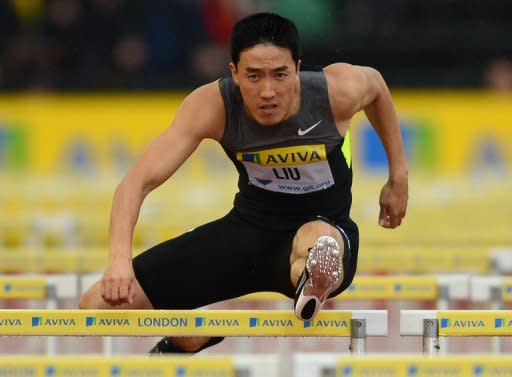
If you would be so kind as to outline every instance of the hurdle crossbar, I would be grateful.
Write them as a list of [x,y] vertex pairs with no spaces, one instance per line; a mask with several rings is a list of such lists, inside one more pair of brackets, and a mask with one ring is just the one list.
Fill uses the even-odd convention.
[[505,376],[509,374],[512,366],[512,358],[504,355],[474,354],[456,355],[442,355],[438,357],[432,357],[420,354],[405,353],[401,354],[370,354],[356,357],[348,355],[344,356],[334,353],[301,352],[293,354],[293,363],[296,377],[305,377],[326,375],[330,376],[345,377],[392,376],[493,376]]
[[[447,299],[467,299],[469,295],[469,275],[454,275],[449,275],[401,276],[362,276],[356,277],[348,289],[333,299],[338,301],[355,300],[375,300],[379,299],[388,300],[424,300]],[[250,301],[271,301],[288,300],[288,298],[282,294],[270,292],[261,292],[247,295],[240,297],[239,300]],[[443,291],[446,292],[443,296]]]
[[306,337],[310,336],[351,337],[351,325],[354,320],[364,320],[366,324],[366,336],[387,336],[387,310],[345,311],[328,310],[320,312],[314,320],[304,321],[297,319],[291,310],[262,310],[258,311],[246,310],[118,310],[15,310],[5,309],[0,311],[0,335],[23,336],[43,335],[50,336],[162,336],[170,335],[181,336],[261,336]]
[[[425,300],[436,299],[438,296],[438,281],[435,277],[429,276],[365,276],[360,276],[355,278],[353,282],[346,291],[334,298],[334,300],[367,300],[380,299],[399,300],[404,299]],[[287,300],[287,297],[277,293],[269,292],[263,292],[246,295],[239,298],[241,300],[251,301],[270,300]]]
[[[470,281],[471,299],[476,302],[488,302],[492,305],[496,306],[503,305],[504,302],[512,302],[512,278],[508,277],[498,276],[494,276],[473,276]],[[496,309],[495,307],[490,309]]]
[[[46,309],[52,310],[58,308],[58,299],[72,298],[76,298],[78,291],[77,283],[78,281],[76,275],[72,274],[61,274],[57,275],[32,275],[16,276],[0,276],[0,299],[6,300],[11,299],[36,299],[46,302]],[[47,341],[47,350],[48,354],[52,355],[56,353],[56,338],[48,336]],[[7,322],[4,323],[0,321],[0,334],[3,334],[2,329]]]
[[512,336],[512,310],[449,310],[445,311],[429,310],[401,310],[400,315],[400,335],[423,335],[423,319],[432,319],[439,322],[439,336]]
[[365,252],[360,254],[358,258],[358,272],[380,272],[397,273],[401,272],[414,273],[455,273],[453,272],[466,273],[470,272],[477,273],[489,273],[492,269],[492,263],[490,251],[482,247],[445,247],[441,248],[437,247],[413,246],[408,245],[399,247],[395,246],[389,246],[369,247],[365,248]]
[[512,310],[447,310],[443,311],[429,310],[400,310],[400,335],[405,336],[423,336],[423,350],[427,353],[437,353],[439,350],[439,337],[476,336],[496,337],[499,336],[512,336]]
[[41,277],[37,278],[0,277],[0,299],[4,300],[15,299],[44,299],[47,294],[47,285],[45,279]]
[[499,376],[509,374],[512,366],[512,359],[503,355],[499,356],[489,355],[450,355],[435,357],[427,357],[424,355],[414,355],[394,356],[386,355],[386,356],[343,357],[338,359],[336,366],[336,377],[347,376],[353,377],[364,376],[449,376],[481,376],[494,375]]
[[44,300],[76,298],[78,294],[77,283],[77,278],[75,274],[59,274],[57,275],[17,275],[13,276],[5,275],[0,275],[0,299],[34,299]]
[[118,357],[106,358],[95,356],[71,356],[55,357],[33,356],[13,356],[0,357],[0,370],[2,375],[21,377],[78,376],[113,377],[154,376],[181,377],[201,376],[236,377],[234,360],[227,357],[181,357],[177,356],[169,357]]
[[[471,300],[474,302],[487,302],[487,308],[491,310],[503,310],[506,302],[512,302],[512,278],[494,275],[495,276],[472,276],[470,282]],[[504,339],[499,337],[493,337],[490,339],[492,350],[498,353],[503,352],[504,345],[503,343]]]

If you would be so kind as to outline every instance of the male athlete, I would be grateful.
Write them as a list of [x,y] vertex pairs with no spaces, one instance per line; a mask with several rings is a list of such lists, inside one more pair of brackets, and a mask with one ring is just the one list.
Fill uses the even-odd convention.
[[[358,228],[350,218],[352,173],[349,147],[349,123],[354,114],[363,110],[380,137],[388,158],[389,176],[380,193],[379,224],[387,229],[399,226],[405,214],[408,196],[408,172],[397,117],[388,88],[380,74],[372,68],[336,63],[317,71],[300,71],[298,31],[292,22],[275,14],[259,13],[240,20],[232,31],[230,76],[200,87],[187,96],[177,111],[171,126],[155,139],[122,180],[115,192],[111,216],[108,265],[103,277],[81,298],[80,307],[91,309],[191,309],[258,291],[276,291],[294,299],[295,315],[304,321],[313,318],[327,298],[337,295],[349,286],[355,274],[358,249]],[[206,137],[219,142],[239,172],[238,191],[234,200],[234,207],[222,218],[155,246],[132,259],[132,235],[143,200],[150,192],[169,179]],[[177,352],[195,352],[219,342],[222,338],[194,337],[166,337],[152,349],[152,353]]]

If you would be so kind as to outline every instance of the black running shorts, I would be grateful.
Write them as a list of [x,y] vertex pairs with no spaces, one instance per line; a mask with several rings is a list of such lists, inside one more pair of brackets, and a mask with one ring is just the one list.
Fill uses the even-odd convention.
[[[256,223],[241,215],[238,210],[234,209],[224,217],[196,228],[173,239],[166,241],[155,246],[134,258],[133,262],[136,278],[155,309],[193,309],[224,300],[260,291],[279,292],[291,298],[295,297],[295,289],[290,280],[290,257],[292,241],[298,229],[307,219],[288,220],[283,224],[283,219],[275,219],[279,226],[272,226],[270,222]],[[321,218],[340,228],[345,244],[346,254],[344,260],[344,281],[335,294],[339,294],[349,286],[353,279],[356,270],[358,247],[358,231],[356,225],[351,221],[341,224],[337,221]]]

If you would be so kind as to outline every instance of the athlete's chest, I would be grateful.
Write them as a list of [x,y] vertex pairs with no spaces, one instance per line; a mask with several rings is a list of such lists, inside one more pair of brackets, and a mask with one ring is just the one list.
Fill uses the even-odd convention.
[[235,124],[235,142],[230,149],[235,153],[242,152],[251,152],[262,151],[275,148],[293,147],[293,153],[285,153],[284,158],[281,154],[278,158],[293,159],[310,158],[312,154],[308,153],[306,158],[303,151],[304,147],[309,151],[308,146],[315,145],[324,145],[326,150],[330,150],[342,140],[342,139],[331,114],[321,111],[316,111],[302,111],[298,114],[278,124],[271,126],[261,126],[244,114],[241,115]]

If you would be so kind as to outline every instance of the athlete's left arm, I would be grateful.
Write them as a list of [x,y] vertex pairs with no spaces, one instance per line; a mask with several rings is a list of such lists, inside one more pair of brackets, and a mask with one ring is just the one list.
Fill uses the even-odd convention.
[[380,137],[387,155],[389,167],[389,177],[381,192],[379,201],[380,205],[379,224],[385,227],[393,228],[400,225],[403,218],[405,216],[408,198],[408,175],[407,164],[398,119],[389,89],[380,73],[373,68],[365,67],[355,67],[360,70],[366,84],[366,89],[363,96],[362,107],[368,119]]
[[380,73],[374,69],[369,67],[355,66],[347,64],[340,64],[328,67],[336,74],[331,74],[332,79],[329,88],[334,87],[336,105],[334,110],[335,116],[345,119],[350,119],[356,112],[363,110],[377,133],[384,147],[388,159],[389,177],[381,191],[379,201],[380,207],[379,224],[386,228],[394,228],[400,225],[406,212],[408,197],[408,175],[407,164],[398,119],[389,89]]

